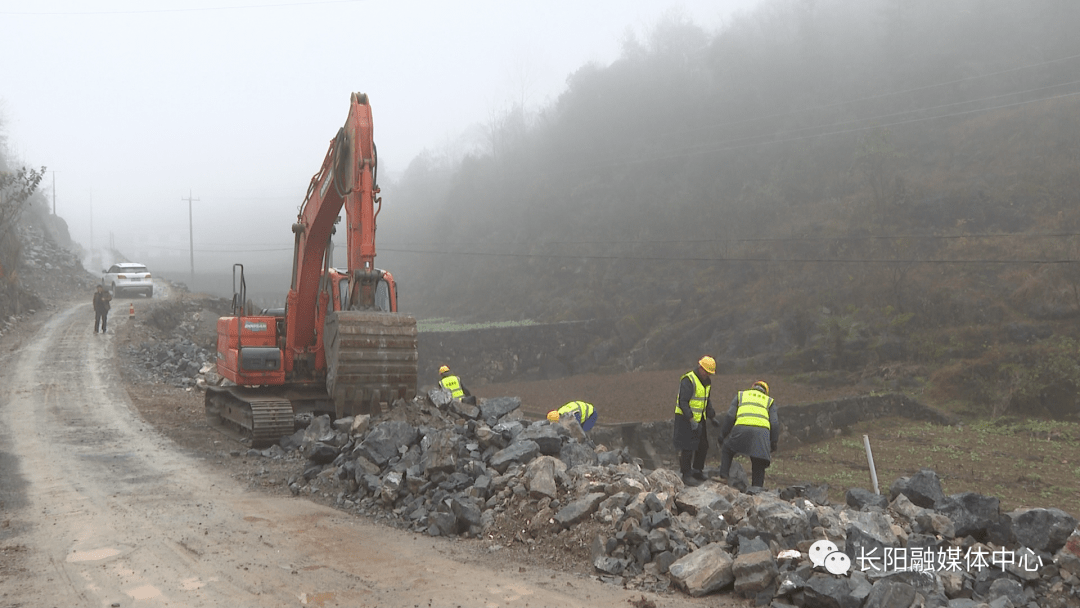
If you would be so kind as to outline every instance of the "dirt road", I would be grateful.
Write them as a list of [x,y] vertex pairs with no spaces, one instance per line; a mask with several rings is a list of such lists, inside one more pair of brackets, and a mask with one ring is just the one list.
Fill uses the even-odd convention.
[[[0,538],[6,566],[0,577],[0,606],[531,606],[625,607],[642,596],[580,576],[506,563],[480,544],[425,537],[388,528],[300,499],[248,492],[203,461],[192,458],[138,417],[112,366],[112,334],[94,335],[91,326],[92,312],[87,302],[58,312],[15,346],[7,345],[0,363],[0,480],[3,516]],[[697,603],[677,595],[651,597],[657,607]],[[113,308],[126,312],[126,300]],[[127,321],[118,314],[113,326]]]

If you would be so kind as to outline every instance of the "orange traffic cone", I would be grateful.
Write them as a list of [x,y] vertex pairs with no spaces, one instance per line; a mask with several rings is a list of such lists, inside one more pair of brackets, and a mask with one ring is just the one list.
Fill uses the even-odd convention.
[[131,303],[129,309],[129,318],[133,319],[135,314],[134,307],[133,303]]

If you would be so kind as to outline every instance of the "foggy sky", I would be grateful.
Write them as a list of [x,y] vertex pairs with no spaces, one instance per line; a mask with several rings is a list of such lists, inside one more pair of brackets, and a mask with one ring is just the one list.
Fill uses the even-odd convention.
[[0,88],[0,125],[14,161],[50,169],[41,186],[51,200],[54,181],[57,213],[68,222],[73,238],[84,246],[114,243],[131,254],[168,248],[187,258],[189,205],[180,199],[192,192],[196,259],[204,252],[291,247],[290,222],[337,129],[343,124],[352,90],[370,94],[381,173],[402,171],[419,151],[449,147],[469,125],[483,124],[517,101],[534,110],[558,97],[568,75],[591,60],[606,65],[618,55],[620,39],[630,30],[643,35],[667,10],[678,9],[706,29],[717,29],[732,12],[749,9],[759,0],[464,0],[460,2],[355,0],[0,0],[0,54],[4,65]]

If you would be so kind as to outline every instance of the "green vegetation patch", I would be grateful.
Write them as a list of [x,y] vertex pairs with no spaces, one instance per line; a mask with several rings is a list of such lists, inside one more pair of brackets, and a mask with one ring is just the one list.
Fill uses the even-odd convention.
[[538,323],[532,320],[516,321],[487,322],[483,323],[462,323],[443,318],[434,318],[436,319],[418,320],[417,323],[418,332],[424,333],[427,332],[455,332],[475,330],[514,327],[523,327],[537,325]]

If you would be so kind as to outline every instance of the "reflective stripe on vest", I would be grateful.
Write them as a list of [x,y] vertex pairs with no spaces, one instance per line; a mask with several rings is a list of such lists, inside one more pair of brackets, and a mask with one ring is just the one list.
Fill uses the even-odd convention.
[[[682,378],[690,378],[694,386],[694,394],[689,401],[692,415],[695,422],[700,422],[703,417],[712,385],[708,386],[703,385],[692,369],[691,371],[683,375]],[[677,397],[675,413],[682,415],[682,411]]]
[[592,415],[594,408],[592,404],[582,401],[575,401],[566,404],[557,410],[560,416],[568,414],[575,413],[578,415],[578,420],[581,424]]
[[761,427],[770,429],[769,410],[774,400],[757,390],[739,391],[739,403],[736,416],[735,425],[740,425]]
[[452,398],[460,398],[465,394],[461,387],[460,380],[457,376],[451,375],[445,377],[440,380],[440,384],[446,389],[451,391]]

